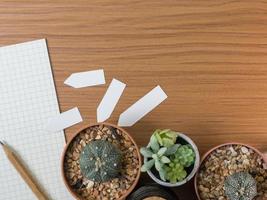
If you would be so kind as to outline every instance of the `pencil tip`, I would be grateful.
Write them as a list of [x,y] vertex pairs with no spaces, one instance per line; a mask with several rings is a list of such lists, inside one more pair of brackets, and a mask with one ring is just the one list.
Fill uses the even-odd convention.
[[1,140],[0,143],[3,147],[4,145],[4,144]]

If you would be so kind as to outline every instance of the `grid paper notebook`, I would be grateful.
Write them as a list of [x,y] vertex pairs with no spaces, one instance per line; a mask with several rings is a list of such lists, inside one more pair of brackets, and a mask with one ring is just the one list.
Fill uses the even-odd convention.
[[[61,153],[65,143],[63,131],[55,133],[46,131],[45,127],[50,117],[59,114],[59,110],[51,68],[45,39],[3,47],[0,48],[0,138],[13,147],[25,163],[26,166],[51,200],[65,200],[72,199],[69,194],[64,185],[61,177],[60,166]],[[7,159],[1,148],[0,153],[0,199],[15,200],[35,200],[35,196]]]

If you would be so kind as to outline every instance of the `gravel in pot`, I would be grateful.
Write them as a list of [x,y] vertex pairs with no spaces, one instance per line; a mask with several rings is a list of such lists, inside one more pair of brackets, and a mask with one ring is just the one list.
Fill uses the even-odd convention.
[[[263,159],[263,157],[259,151],[247,145],[239,144],[225,144],[213,149],[208,153],[204,159],[201,164],[198,172],[195,178],[195,185],[197,194],[199,199],[204,200],[223,200],[242,199],[265,200],[267,199],[267,166]],[[252,187],[251,187],[254,182],[251,178],[255,180],[257,190],[255,195],[249,196],[252,192]],[[245,184],[250,180],[251,184],[247,187],[242,188],[238,189],[241,185]],[[231,180],[230,185],[233,189],[233,193],[231,194],[231,190],[228,189],[229,184],[229,180]],[[243,180],[235,181],[236,177],[238,179],[243,176],[248,177],[247,179],[240,178]],[[233,195],[237,197],[228,197],[233,194]],[[239,182],[234,188],[233,186],[237,183],[235,182]],[[249,176],[252,176],[248,180]]]

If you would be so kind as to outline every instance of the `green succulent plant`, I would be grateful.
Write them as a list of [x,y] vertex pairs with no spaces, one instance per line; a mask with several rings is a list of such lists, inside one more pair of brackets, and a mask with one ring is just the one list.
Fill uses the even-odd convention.
[[170,162],[169,164],[164,166],[165,176],[166,180],[167,180],[171,183],[176,183],[185,179],[187,175],[187,173],[184,168],[180,163]]
[[187,167],[191,166],[194,163],[195,159],[195,153],[191,146],[189,145],[182,145],[180,146],[179,146],[176,152],[171,156],[171,160],[176,163],[180,163],[182,166]]
[[224,184],[225,192],[226,195],[229,200],[252,200],[257,194],[257,184],[255,180],[249,173],[245,172],[237,172],[232,175],[228,176],[225,180]]
[[171,155],[170,159],[171,161],[168,165],[164,166],[164,178],[172,183],[176,183],[183,180],[187,175],[185,168],[190,166],[194,163],[195,159],[195,153],[191,147],[190,145],[180,145],[177,149],[175,153]]
[[150,139],[149,143],[147,147],[142,147],[140,150],[141,154],[145,157],[145,161],[143,167],[142,165],[141,171],[145,172],[149,170],[154,166],[159,173],[160,178],[164,181],[168,181],[172,183],[176,183],[185,179],[187,175],[185,168],[191,166],[195,161],[195,153],[190,144],[186,145],[176,144],[176,140],[179,134],[168,129],[162,130],[157,129],[153,134]]
[[82,174],[87,178],[95,182],[103,182],[108,181],[119,176],[120,171],[121,167],[121,154],[120,150],[116,148],[113,144],[107,141],[101,140],[97,140],[89,143],[85,146],[81,154],[79,159],[80,167]]
[[176,152],[179,146],[178,144],[173,145],[170,147],[169,148],[165,147],[160,147],[156,138],[155,135],[152,135],[148,147],[142,147],[140,150],[140,152],[146,159],[141,169],[142,172],[145,172],[149,170],[154,166],[159,173],[161,179],[165,181],[164,165],[170,162],[170,160],[168,157]]
[[157,138],[157,140],[161,146],[168,147],[173,146],[171,145],[175,144],[176,140],[178,136],[178,133],[170,130],[171,129],[166,129],[162,130],[158,129],[152,134]]
[[148,159],[141,168],[141,171],[145,172],[149,170],[155,165],[155,168],[159,171],[160,171],[165,163],[169,163],[170,161],[169,159],[165,154],[167,150],[167,148],[165,147],[160,148],[157,152],[153,152],[151,149],[144,147],[143,146],[140,150],[140,152],[144,157]]

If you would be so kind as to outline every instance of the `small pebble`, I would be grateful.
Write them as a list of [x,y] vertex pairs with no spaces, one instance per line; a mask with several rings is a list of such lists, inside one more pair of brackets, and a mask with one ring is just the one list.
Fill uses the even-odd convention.
[[247,154],[248,153],[248,149],[244,146],[242,147],[241,148],[242,153]]

